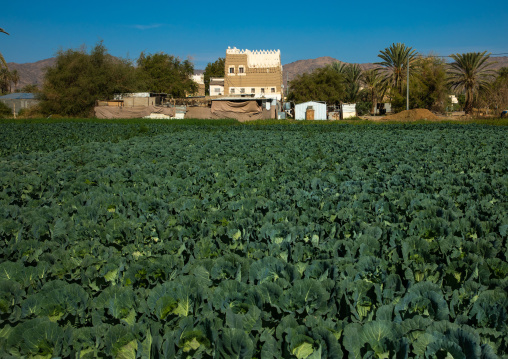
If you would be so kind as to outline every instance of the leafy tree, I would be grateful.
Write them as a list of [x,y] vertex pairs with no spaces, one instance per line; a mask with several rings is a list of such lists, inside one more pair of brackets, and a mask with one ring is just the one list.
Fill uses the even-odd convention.
[[224,77],[225,75],[225,58],[220,58],[218,59],[212,63],[208,63],[205,69],[204,73],[205,93],[209,95],[209,88],[210,78],[213,77]]
[[508,67],[504,67],[497,71],[495,80],[490,83],[486,90],[480,90],[479,97],[481,102],[484,106],[493,109],[498,116],[501,111],[508,108]]
[[489,64],[487,61],[491,55],[485,51],[483,52],[475,52],[460,54],[454,54],[450,57],[455,61],[449,65],[450,67],[448,81],[449,86],[454,90],[465,93],[465,110],[466,114],[470,114],[473,108],[473,104],[479,91],[487,89],[494,72],[488,68]]
[[89,116],[97,100],[111,98],[114,93],[131,92],[136,89],[134,68],[128,61],[109,56],[103,42],[98,42],[88,55],[84,48],[80,50],[62,50],[57,53],[56,64],[47,70],[41,92],[41,110],[44,115],[55,114],[67,116]]
[[378,57],[384,60],[375,64],[383,66],[386,69],[385,74],[385,80],[388,84],[390,86],[401,94],[403,93],[404,86],[407,75],[407,71],[408,61],[409,61],[410,76],[413,74],[411,70],[414,68],[414,65],[417,58],[417,52],[413,48],[401,43],[393,43],[391,46],[381,51]]
[[37,93],[40,91],[37,85],[35,84],[29,84],[27,85],[26,85],[21,88],[17,88],[15,91],[15,92],[28,93]]
[[156,54],[146,54],[142,53],[137,61],[138,66],[137,71],[140,90],[143,91],[166,93],[174,97],[185,97],[186,93],[193,93],[197,91],[198,85],[190,78],[194,71],[193,64],[188,60],[181,61],[179,58],[161,52]]
[[410,84],[410,106],[413,108],[425,108],[432,111],[443,112],[449,101],[448,94],[448,90],[446,82],[446,70],[444,60],[432,56],[426,57],[419,56],[415,63],[415,66],[413,79]]
[[8,116],[12,115],[13,112],[11,108],[8,107],[5,103],[0,101],[0,118],[4,117],[8,117]]
[[329,67],[325,67],[314,70],[311,74],[304,74],[296,76],[290,83],[290,90],[288,100],[300,103],[313,100],[318,101],[324,101],[328,104],[340,104],[345,95],[344,84],[343,85],[344,79],[343,75]]

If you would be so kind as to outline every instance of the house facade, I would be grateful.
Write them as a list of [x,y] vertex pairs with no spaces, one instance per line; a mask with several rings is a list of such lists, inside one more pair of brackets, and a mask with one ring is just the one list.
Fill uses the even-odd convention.
[[282,96],[282,69],[280,55],[280,50],[262,50],[256,51],[244,50],[240,50],[236,48],[229,48],[226,50],[225,67],[224,90],[224,95],[231,96],[262,98],[267,98],[281,100]]
[[225,94],[224,91],[224,78],[210,78],[209,88],[209,92],[210,96],[221,96]]

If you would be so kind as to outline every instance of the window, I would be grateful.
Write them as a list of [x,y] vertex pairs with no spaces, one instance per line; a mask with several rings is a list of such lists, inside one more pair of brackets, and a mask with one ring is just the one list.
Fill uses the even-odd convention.
[[263,88],[261,88],[261,93],[264,94],[265,93],[265,89]]
[[275,93],[275,88],[271,88],[271,93]]
[[240,91],[240,93],[245,93],[245,88],[241,88]]
[[255,92],[255,88],[251,88],[251,93],[254,94]]
[[214,90],[215,93],[219,93],[220,92],[220,88],[219,87],[215,87]]
[[234,66],[230,66],[229,69],[229,74],[234,74],[235,73],[235,69]]
[[235,93],[235,89],[234,88],[230,88],[230,94],[234,94]]
[[243,66],[239,66],[239,71],[237,71],[241,74],[244,73],[244,67]]

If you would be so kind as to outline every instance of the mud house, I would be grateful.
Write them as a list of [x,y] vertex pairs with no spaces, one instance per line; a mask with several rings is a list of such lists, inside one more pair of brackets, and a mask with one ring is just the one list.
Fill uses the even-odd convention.
[[282,70],[280,54],[280,50],[262,50],[256,51],[244,50],[240,50],[235,47],[226,49],[224,89],[224,94],[228,96],[232,95],[259,98],[267,98],[281,100],[282,90]]

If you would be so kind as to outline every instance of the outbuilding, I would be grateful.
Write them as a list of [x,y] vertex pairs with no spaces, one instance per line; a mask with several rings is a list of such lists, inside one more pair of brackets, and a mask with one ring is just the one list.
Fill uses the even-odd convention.
[[327,118],[326,102],[314,101],[305,102],[300,104],[295,104],[295,120],[326,120]]
[[39,103],[39,99],[38,101],[33,93],[12,93],[7,95],[0,97],[0,101],[4,103],[13,110],[13,113],[18,114],[20,110],[29,108]]

